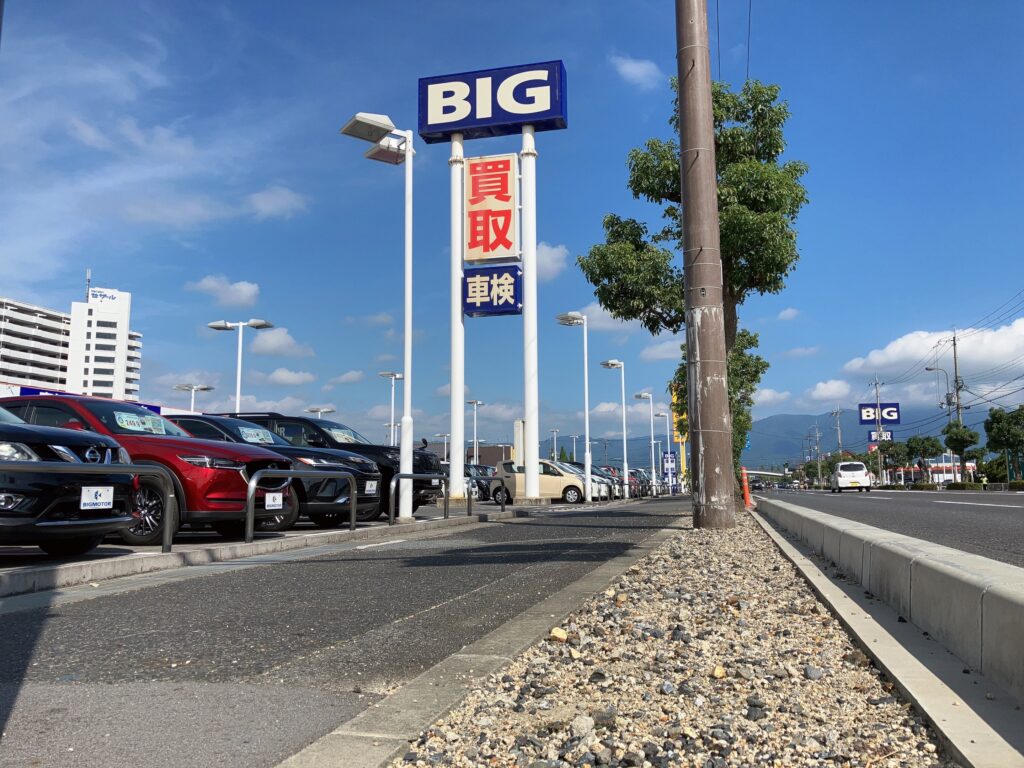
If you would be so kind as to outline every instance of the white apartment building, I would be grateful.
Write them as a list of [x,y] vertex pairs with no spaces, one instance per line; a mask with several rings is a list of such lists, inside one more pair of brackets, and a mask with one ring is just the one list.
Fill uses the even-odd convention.
[[73,303],[70,314],[0,297],[0,382],[126,400],[138,400],[141,374],[141,334],[130,330],[131,293],[106,288],[90,288],[87,301]]

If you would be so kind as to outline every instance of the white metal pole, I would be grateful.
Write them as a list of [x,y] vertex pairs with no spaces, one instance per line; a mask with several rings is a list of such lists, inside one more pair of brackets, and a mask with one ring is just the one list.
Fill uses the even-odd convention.
[[552,457],[553,460],[558,460],[557,441],[558,429],[552,431],[553,436],[552,451],[553,456]]
[[[404,474],[410,474],[413,470],[412,366],[413,294],[413,131],[405,131],[405,247],[404,356],[403,389],[403,413],[401,424],[400,470]],[[404,479],[399,482],[401,486],[399,512],[399,518],[408,521],[412,521],[412,480]]]
[[474,464],[479,464],[478,451],[477,419],[477,412],[478,404],[474,402],[473,407],[473,450]]
[[524,448],[525,498],[539,498],[539,406],[537,300],[537,279],[536,174],[536,155],[533,126],[527,124],[522,130],[521,170],[523,305],[524,369]]
[[571,437],[573,442],[572,453],[572,461],[575,462],[576,460],[576,445],[577,435],[572,435]]
[[396,441],[395,428],[395,397],[396,377],[391,375],[391,391],[390,436],[390,445],[394,446]]
[[673,453],[673,463],[668,465],[667,477],[669,488],[669,495],[673,495],[674,475],[674,453],[671,430],[671,420],[672,414],[671,405],[665,415],[666,425],[666,453]]
[[243,330],[246,324],[242,322],[237,323],[238,331],[237,357],[236,366],[236,385],[235,408],[236,413],[241,412],[241,390],[242,368],[243,344]]
[[465,499],[466,495],[465,473],[465,378],[464,335],[465,329],[462,305],[463,258],[463,197],[464,175],[463,137],[461,133],[453,133],[451,137],[450,180],[450,320],[451,326],[450,355],[450,439],[452,448],[449,457],[449,487],[451,498]]
[[590,440],[589,391],[588,368],[588,333],[587,318],[585,314],[582,319],[583,341],[583,370],[584,392],[584,421],[585,433],[584,438],[585,442],[584,449],[585,479],[585,494],[588,502],[592,500],[592,458]]
[[190,412],[195,414],[195,395],[196,391],[194,387],[191,388],[190,407]]
[[620,367],[621,381],[622,417],[623,445],[623,472],[624,482],[623,497],[629,499],[630,482],[628,466],[627,426],[626,409],[625,382],[624,376],[625,366],[625,362],[622,362]]
[[654,397],[652,393],[648,401],[650,406],[650,446],[652,495],[657,495],[658,478],[655,454],[654,416]]
[[446,434],[443,438],[443,454],[446,462],[448,460],[448,437]]

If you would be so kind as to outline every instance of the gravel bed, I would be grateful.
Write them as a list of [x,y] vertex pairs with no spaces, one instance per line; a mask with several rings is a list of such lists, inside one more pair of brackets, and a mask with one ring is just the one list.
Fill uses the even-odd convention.
[[927,725],[852,641],[752,518],[742,514],[738,528],[727,533],[686,530],[633,567],[508,666],[502,674],[491,676],[457,707],[420,736],[393,766],[515,766],[525,768],[563,768],[569,766],[694,766],[857,766],[868,768],[958,765],[945,756]]

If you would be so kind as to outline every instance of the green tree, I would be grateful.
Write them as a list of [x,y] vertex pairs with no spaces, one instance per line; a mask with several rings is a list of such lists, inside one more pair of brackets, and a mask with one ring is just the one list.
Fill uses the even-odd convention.
[[911,457],[906,443],[895,441],[880,441],[879,448],[885,458],[886,465],[890,470],[895,471],[908,465]]
[[933,458],[942,454],[944,450],[942,443],[937,437],[931,436],[912,436],[905,442],[911,459],[920,457],[926,459]]
[[[808,168],[804,162],[780,160],[786,146],[783,130],[790,113],[787,103],[779,100],[780,87],[749,80],[738,93],[730,90],[727,84],[713,83],[713,103],[723,279],[726,345],[730,352],[738,337],[737,308],[750,293],[779,293],[798,258],[794,223],[808,196],[801,180]],[[679,146],[676,138],[652,138],[628,154],[629,188],[634,197],[660,205],[665,223],[661,230],[651,235],[644,223],[610,214],[604,217],[605,242],[592,247],[587,255],[577,258],[582,271],[595,288],[596,299],[615,318],[640,321],[651,333],[679,332],[684,325],[683,270],[672,263],[682,242]],[[678,94],[669,123],[678,137]]]
[[1012,454],[1014,460],[1010,462],[1010,466],[1016,466],[1016,458],[1024,449],[1024,406],[1019,406],[1014,411],[1006,411],[1001,408],[990,409],[988,418],[983,422],[987,438],[986,448],[991,452],[1003,454],[1003,462],[1006,463],[1006,452]]
[[[754,404],[753,395],[761,378],[769,365],[767,361],[752,351],[758,344],[758,335],[742,328],[737,335],[736,342],[729,353],[728,365],[729,375],[728,384],[733,436],[732,447],[735,472],[739,471],[739,460],[752,424],[751,410]],[[670,387],[680,392],[687,392],[687,371],[685,343],[681,347],[683,360],[679,365]],[[678,417],[687,410],[685,399],[677,399],[674,406],[677,412],[677,425],[685,423]]]
[[559,449],[559,453],[558,460],[564,462],[569,460],[568,455],[564,446]]
[[980,437],[979,433],[957,422],[950,422],[942,429],[942,433],[945,437],[945,446],[960,456],[960,476],[962,481],[966,476],[966,459],[965,452],[972,446],[978,443]]

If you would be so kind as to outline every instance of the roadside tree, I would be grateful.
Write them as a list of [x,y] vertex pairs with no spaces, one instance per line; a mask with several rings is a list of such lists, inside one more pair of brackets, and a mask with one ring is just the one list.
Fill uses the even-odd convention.
[[987,438],[986,448],[991,452],[1002,454],[1006,465],[1006,453],[1012,456],[1007,469],[1018,466],[1018,457],[1024,450],[1024,406],[1020,406],[1010,412],[1000,408],[990,409],[988,418],[983,422]]
[[957,422],[951,422],[942,429],[942,433],[945,437],[945,446],[960,456],[960,474],[961,482],[966,476],[966,459],[965,452],[972,446],[978,443],[980,437],[979,433]]

